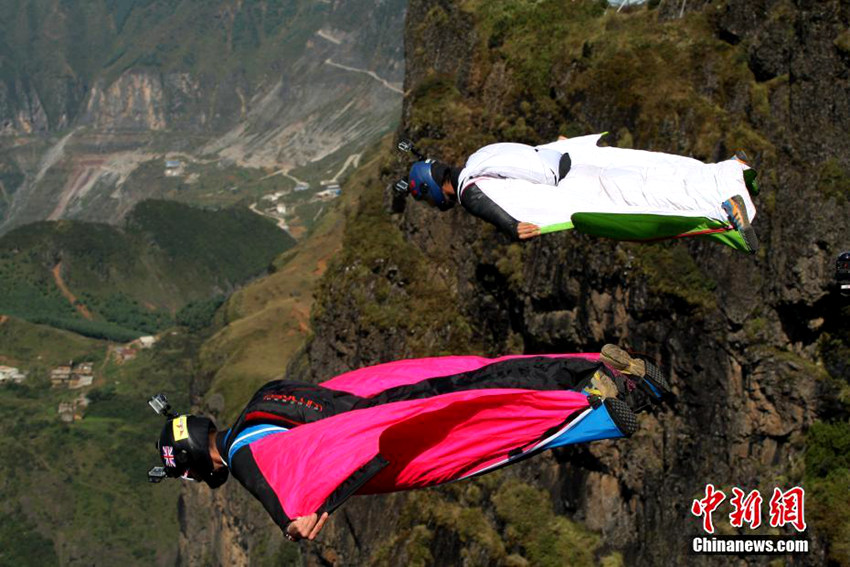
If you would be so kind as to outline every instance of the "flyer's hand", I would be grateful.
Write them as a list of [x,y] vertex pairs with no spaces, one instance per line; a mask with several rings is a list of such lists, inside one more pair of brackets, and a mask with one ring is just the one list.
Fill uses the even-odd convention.
[[519,239],[524,240],[532,238],[540,235],[540,227],[534,224],[525,222],[520,222],[517,226],[517,232]]
[[558,141],[568,140],[567,139],[569,138],[563,135],[559,135],[558,137]]
[[286,535],[290,541],[297,541],[304,538],[312,540],[316,537],[323,527],[328,517],[327,511],[320,517],[315,513],[308,516],[299,517],[294,520],[287,526]]

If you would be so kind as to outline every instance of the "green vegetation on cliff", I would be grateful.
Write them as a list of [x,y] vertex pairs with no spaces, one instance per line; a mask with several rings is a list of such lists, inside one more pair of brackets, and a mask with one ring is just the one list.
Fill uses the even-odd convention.
[[[469,339],[469,326],[453,301],[453,294],[448,284],[426,260],[421,251],[403,239],[385,211],[381,196],[383,185],[377,177],[368,177],[364,184],[365,190],[358,207],[349,218],[346,227],[345,239],[349,244],[334,260],[317,293],[320,306],[328,304],[321,300],[329,295],[337,296],[346,289],[352,313],[359,326],[372,332],[407,335],[412,354],[427,355],[449,354],[432,350],[439,343],[433,339],[440,334],[455,349],[462,349]],[[322,311],[320,307],[313,317],[334,316]]]
[[846,421],[820,422],[814,424],[808,433],[806,459],[806,479],[812,520],[819,530],[825,534],[830,542],[830,557],[839,564],[844,565],[850,564],[850,512],[846,504],[847,496],[850,491],[850,422]]
[[[733,149],[743,147],[763,158],[776,154],[772,144],[751,123],[769,121],[772,114],[767,100],[771,90],[783,87],[782,81],[757,83],[737,49],[715,37],[704,14],[696,14],[672,21],[660,21],[655,10],[641,9],[618,15],[603,1],[561,2],[553,0],[531,2],[465,0],[457,3],[460,15],[474,22],[478,42],[473,46],[476,69],[467,88],[479,89],[486,104],[477,104],[458,90],[454,78],[436,72],[412,87],[410,118],[406,125],[420,137],[423,148],[435,143],[459,157],[487,142],[507,140],[535,143],[551,141],[559,134],[574,135],[608,130],[615,133],[618,145],[673,152],[707,160],[726,159]],[[450,17],[443,6],[435,5],[412,33],[422,42],[435,21]],[[741,107],[741,112],[729,112],[729,102]],[[704,84],[706,74],[711,75],[712,85]]]
[[[565,565],[587,566],[598,564],[596,555],[600,547],[600,537],[579,524],[555,513],[548,494],[526,482],[497,473],[437,490],[418,491],[407,496],[397,530],[377,547],[369,562],[373,565],[391,565],[402,564],[422,566],[438,564],[439,560],[432,552],[432,544],[437,533],[455,540],[452,544],[460,548],[460,554],[472,564],[516,567],[523,565],[554,567]],[[601,558],[602,563],[616,562],[616,554]]]
[[[829,557],[840,565],[850,565],[850,509],[846,506],[847,496],[850,492],[850,327],[843,325],[833,333],[824,333],[819,340],[820,353],[826,369],[830,375],[827,380],[828,387],[837,390],[842,407],[840,412],[814,424],[807,432],[805,462],[805,477],[811,509],[811,517],[815,526],[826,535],[830,543]],[[850,305],[841,308],[841,315],[845,321],[850,317]]]
[[629,245],[629,248],[636,258],[636,266],[648,279],[649,285],[653,292],[669,295],[683,300],[687,305],[708,310],[716,308],[716,298],[713,292],[717,285],[712,275],[704,272],[688,253],[687,249],[676,242],[650,245],[644,244]]

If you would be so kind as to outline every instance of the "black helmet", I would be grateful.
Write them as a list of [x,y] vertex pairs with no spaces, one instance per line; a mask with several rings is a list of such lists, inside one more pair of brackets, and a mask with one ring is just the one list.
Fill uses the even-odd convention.
[[228,478],[228,469],[223,467],[216,471],[211,458],[209,445],[210,433],[216,429],[213,421],[208,418],[190,415],[175,415],[170,412],[170,406],[163,395],[159,394],[148,403],[158,412],[168,418],[156,444],[164,467],[154,467],[149,473],[149,481],[158,482],[165,477],[190,479],[204,482],[212,488],[220,487]]
[[163,428],[157,445],[165,470],[166,476],[174,478],[183,477],[206,482],[211,488],[217,488],[226,481],[228,474],[227,467],[215,472],[209,449],[209,433],[215,430],[215,424],[208,418],[190,415],[181,415],[168,420]]

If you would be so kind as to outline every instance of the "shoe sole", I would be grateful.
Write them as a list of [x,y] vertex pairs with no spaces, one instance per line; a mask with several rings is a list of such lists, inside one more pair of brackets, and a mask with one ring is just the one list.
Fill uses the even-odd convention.
[[601,349],[600,360],[606,365],[622,373],[642,378],[651,388],[656,398],[660,399],[666,395],[672,394],[672,389],[669,382],[658,367],[649,361],[632,357],[629,353],[617,345],[607,344]]
[[639,428],[637,417],[627,404],[620,400],[615,398],[606,398],[603,403],[614,424],[624,437],[631,437]]
[[603,398],[615,398],[620,393],[614,381],[609,377],[600,371],[597,371],[591,379],[591,388],[590,393],[594,393]]
[[[737,195],[722,204],[722,207],[728,216],[733,225],[741,235],[748,249],[749,253],[753,254],[758,250],[759,246],[758,240],[754,230],[751,225],[742,199]],[[736,222],[736,218],[741,220]]]
[[746,245],[749,249],[749,253],[754,254],[758,251],[759,245],[758,240],[752,227],[746,227],[748,228],[739,231],[744,240]]

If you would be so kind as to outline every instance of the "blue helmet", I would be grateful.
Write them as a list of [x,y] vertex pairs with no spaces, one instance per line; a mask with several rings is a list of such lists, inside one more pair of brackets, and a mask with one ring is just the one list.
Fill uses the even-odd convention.
[[409,191],[416,200],[425,200],[430,204],[437,207],[441,210],[447,210],[453,206],[454,202],[447,199],[442,190],[442,184],[435,179],[433,170],[435,165],[440,169],[445,169],[448,167],[431,159],[414,163],[409,172]]

